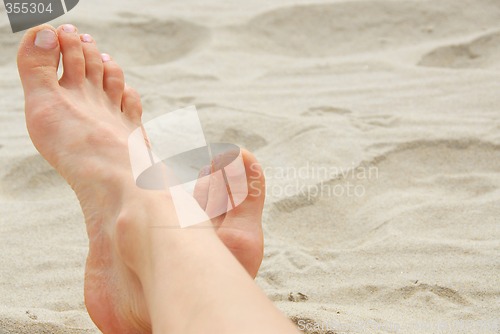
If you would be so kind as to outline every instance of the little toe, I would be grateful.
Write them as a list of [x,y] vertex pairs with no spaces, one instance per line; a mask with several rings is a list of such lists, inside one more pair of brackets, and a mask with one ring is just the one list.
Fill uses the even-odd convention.
[[101,55],[104,68],[104,90],[108,96],[110,100],[114,105],[121,106],[124,91],[125,83],[124,75],[123,71],[119,65],[115,62],[112,59],[108,54],[103,54]]
[[103,78],[104,68],[100,53],[96,44],[94,40],[91,35],[87,34],[82,34],[80,38],[82,42],[83,52],[85,60],[85,64],[86,76],[89,81],[101,89],[103,88]]
[[122,103],[122,111],[126,117],[130,119],[133,123],[139,125],[141,124],[142,110],[142,106],[140,94],[132,88],[126,86],[123,94]]
[[60,52],[59,43],[55,29],[49,25],[44,25],[28,30],[24,36],[20,45],[17,58],[18,68],[25,93],[27,97],[32,93],[53,90],[59,87],[57,73],[57,69],[59,64]]
[[61,48],[63,64],[63,75],[60,82],[62,86],[73,86],[82,84],[85,79],[85,58],[83,52],[82,42],[75,26],[68,24],[66,24],[59,27],[58,30],[59,41]]

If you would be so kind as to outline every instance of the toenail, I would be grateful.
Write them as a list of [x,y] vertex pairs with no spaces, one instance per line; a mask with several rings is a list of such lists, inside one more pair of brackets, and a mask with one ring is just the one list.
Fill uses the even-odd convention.
[[69,24],[64,24],[62,28],[64,32],[70,33],[74,33],[76,30],[76,29],[73,25]]
[[89,43],[93,42],[93,37],[92,39],[91,35],[87,34],[84,34],[81,36],[81,40],[84,42]]
[[57,45],[57,37],[53,30],[47,29],[46,29],[39,31],[36,35],[36,36],[34,44],[38,47],[45,49],[52,49],[56,47]]
[[103,62],[109,62],[111,59],[110,55],[103,53],[101,56]]

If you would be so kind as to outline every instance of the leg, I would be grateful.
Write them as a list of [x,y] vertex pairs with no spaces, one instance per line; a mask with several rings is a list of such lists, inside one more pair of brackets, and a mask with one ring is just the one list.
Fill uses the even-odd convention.
[[[167,193],[152,193],[138,189],[133,182],[128,158],[127,137],[140,122],[140,102],[135,93],[124,86],[123,72],[108,55],[101,56],[91,36],[78,34],[73,26],[65,25],[56,31],[47,24],[28,31],[21,45],[18,58],[19,70],[26,96],[26,121],[31,138],[39,151],[61,174],[76,192],[84,213],[90,242],[85,284],[85,299],[90,315],[104,333],[146,333],[152,330],[159,333],[242,332],[293,332],[293,327],[273,306],[256,286],[234,256],[254,275],[262,257],[260,219],[263,197],[245,202],[239,211],[228,215],[227,219],[232,219],[242,227],[237,234],[218,234],[213,230],[178,230],[150,228],[175,219]],[[59,82],[56,73],[61,51],[63,55],[64,74]],[[244,227],[242,219],[258,222]],[[254,158],[246,153],[246,163]]]

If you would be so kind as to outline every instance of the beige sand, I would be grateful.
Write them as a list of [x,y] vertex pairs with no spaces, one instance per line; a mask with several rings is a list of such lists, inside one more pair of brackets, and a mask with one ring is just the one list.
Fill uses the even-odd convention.
[[[386,1],[332,1],[282,0],[223,1],[219,0],[147,1],[84,1],[70,14],[52,24],[75,23],[99,40],[101,47],[125,67],[128,82],[142,92],[147,119],[195,103],[202,113],[210,140],[234,142],[253,150],[267,169],[269,188],[265,219],[267,254],[257,281],[276,304],[300,326],[321,333],[498,333],[500,304],[500,2],[496,0]],[[16,45],[21,36],[10,34],[2,6],[0,29],[0,333],[98,333],[85,312],[82,291],[83,269],[87,245],[82,217],[74,195],[59,176],[36,154],[24,127],[22,94],[15,66]]]

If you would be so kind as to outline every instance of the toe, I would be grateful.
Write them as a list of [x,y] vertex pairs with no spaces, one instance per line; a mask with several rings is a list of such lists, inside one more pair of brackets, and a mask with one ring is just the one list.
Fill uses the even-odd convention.
[[100,53],[94,40],[89,34],[84,34],[80,36],[82,43],[83,52],[85,60],[85,66],[86,76],[89,81],[93,84],[97,86],[102,89],[103,85],[103,78],[104,68]]
[[121,106],[125,83],[124,75],[123,71],[119,65],[112,60],[108,54],[102,54],[102,59],[104,66],[104,89],[109,98],[114,105]]
[[263,170],[260,165],[252,154],[246,150],[242,150],[243,157],[246,173],[248,188],[248,195],[244,201],[234,209],[228,212],[225,219],[217,232],[219,237],[228,248],[244,267],[252,277],[256,276],[261,264],[263,256],[263,249],[262,214],[265,197],[265,182]]
[[130,87],[126,86],[123,94],[122,103],[122,111],[126,117],[128,117],[134,124],[141,125],[142,109],[141,99],[139,93]]
[[[217,229],[217,235],[243,266],[252,277],[256,276],[262,261],[263,254],[262,212],[265,198],[265,181],[262,169],[253,155],[245,150],[241,150],[245,170],[235,169],[228,166],[225,170],[233,198],[236,203],[235,191],[243,195],[243,191],[238,191],[239,185],[233,182],[247,182],[244,193],[246,197],[242,203],[224,215],[210,219]],[[199,205],[211,217],[221,212],[211,212],[214,208],[226,210],[227,206],[226,189],[222,189],[226,184],[225,180],[216,178],[213,172],[227,165],[228,161],[232,161],[233,153],[229,153],[217,156],[212,165],[204,167],[200,172],[193,194]],[[241,179],[235,175],[241,173],[247,178]]]
[[207,201],[205,211],[212,221],[216,227],[220,226],[224,218],[227,211],[230,200],[228,195],[227,186],[224,174],[221,172],[222,168],[213,163],[211,167],[212,172],[208,178],[209,180],[209,186],[207,196]]
[[[230,220],[235,219],[230,223],[235,225],[235,221],[246,221],[246,219],[250,219],[252,221],[260,221],[265,199],[265,180],[263,170],[253,154],[243,149],[242,153],[246,175],[247,186],[245,190],[248,194],[242,201],[238,198],[238,202],[241,202],[237,207],[227,213],[227,217]],[[259,226],[255,226],[255,228],[260,228],[260,223]],[[232,185],[232,189],[237,188]],[[233,192],[233,198],[235,195]]]
[[61,48],[63,63],[63,75],[61,81],[61,86],[73,86],[83,84],[85,77],[85,58],[84,58],[82,42],[75,26],[68,24],[66,24],[58,28],[59,41]]
[[39,91],[55,90],[58,86],[57,70],[59,62],[60,50],[58,39],[54,28],[48,25],[43,25],[27,31],[22,40],[19,50],[17,59],[19,72],[26,95]]
[[220,173],[212,173],[213,169],[211,165],[207,165],[200,170],[193,194],[194,199],[196,200],[198,204],[206,213],[215,227],[219,227],[223,220],[228,206],[228,201],[229,201],[226,189],[226,185]]

